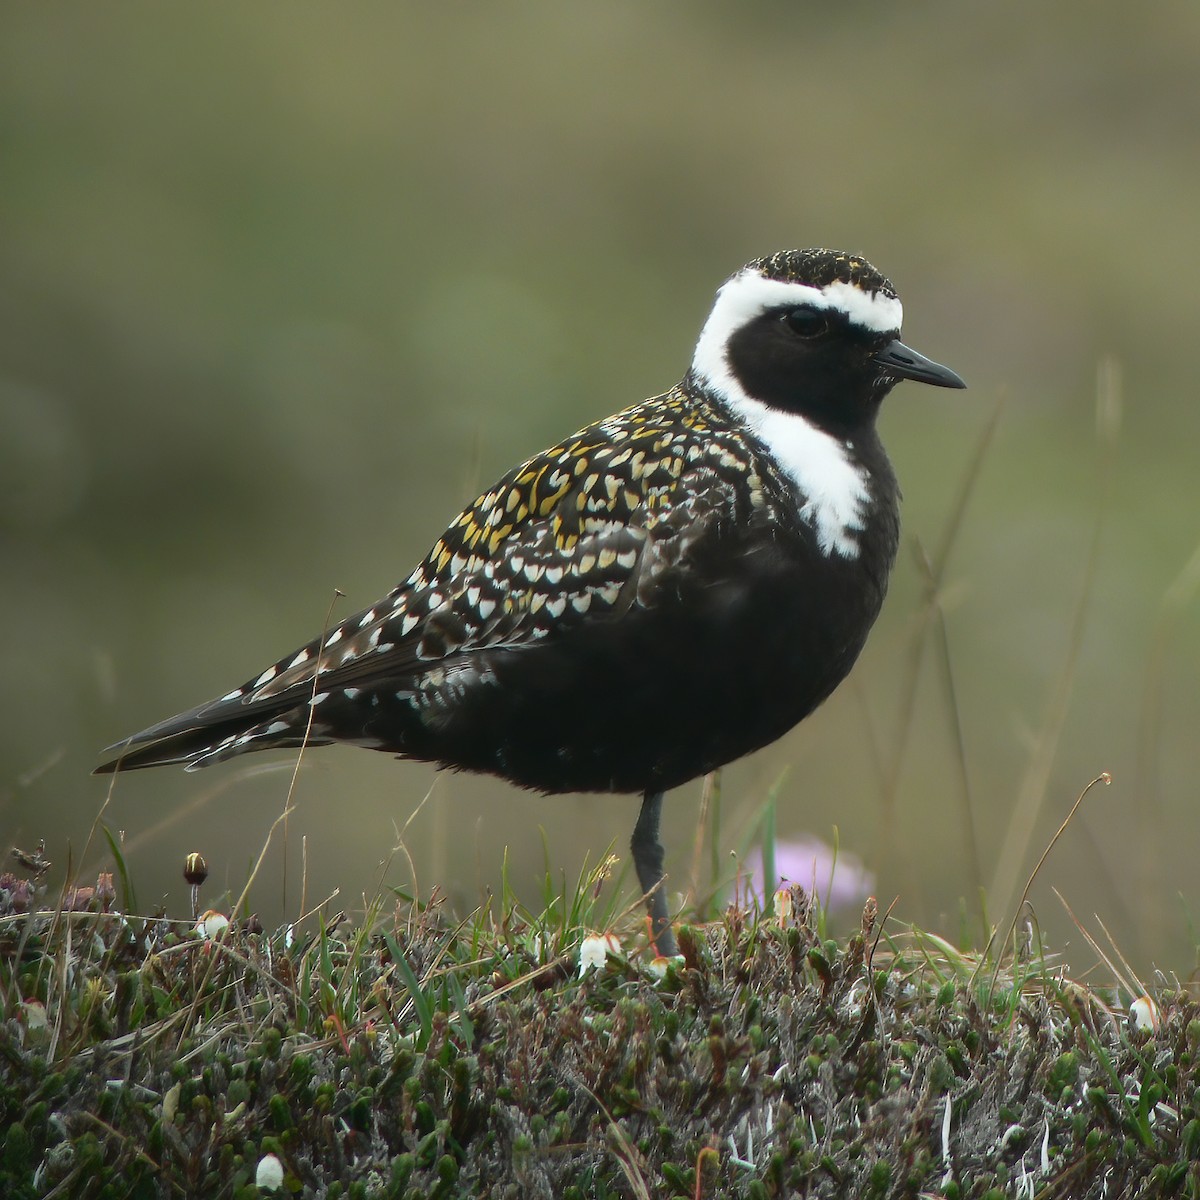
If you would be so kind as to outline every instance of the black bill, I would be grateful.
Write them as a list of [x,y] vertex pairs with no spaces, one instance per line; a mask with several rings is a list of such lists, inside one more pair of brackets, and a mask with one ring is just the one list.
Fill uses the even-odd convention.
[[960,376],[952,370],[927,358],[913,350],[897,339],[890,343],[874,355],[874,359],[898,380],[907,379],[937,386],[962,389],[967,386]]

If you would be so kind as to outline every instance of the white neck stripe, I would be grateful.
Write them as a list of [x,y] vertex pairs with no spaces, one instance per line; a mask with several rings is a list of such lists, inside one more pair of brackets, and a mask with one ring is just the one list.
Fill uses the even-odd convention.
[[767,278],[753,268],[743,268],[721,287],[697,343],[691,369],[698,382],[720,397],[768,449],[774,461],[796,488],[801,517],[813,530],[822,554],[854,560],[860,553],[859,536],[864,528],[872,498],[866,471],[853,460],[847,446],[798,414],[773,408],[747,395],[729,368],[728,351],[731,338],[749,322],[775,307],[807,305],[844,314],[852,324],[872,332],[899,334],[903,316],[900,299],[879,291],[871,293],[839,280],[822,287]]
[[795,485],[800,503],[800,515],[814,531],[821,553],[855,559],[860,551],[858,536],[865,527],[867,511],[872,499],[865,470],[854,462],[843,442],[813,425],[801,415],[778,410],[740,394],[730,401],[730,408],[768,448],[776,464]]
[[741,390],[732,376],[727,361],[728,344],[732,336],[750,321],[772,308],[805,305],[842,313],[854,324],[873,332],[893,332],[899,335],[903,313],[900,299],[881,292],[869,293],[851,284],[836,280],[821,289],[802,283],[765,278],[756,270],[746,268],[734,275],[719,289],[711,312],[698,339],[692,363],[693,371],[711,387],[730,398],[741,396]]

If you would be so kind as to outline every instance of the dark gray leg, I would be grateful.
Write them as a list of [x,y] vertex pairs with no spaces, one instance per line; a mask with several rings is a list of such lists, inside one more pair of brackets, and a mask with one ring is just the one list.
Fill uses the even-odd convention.
[[663,869],[664,853],[659,840],[659,827],[663,796],[663,792],[647,792],[644,796],[640,812],[631,841],[631,850],[640,885],[644,893],[654,893],[646,900],[651,922],[651,933],[658,955],[668,957],[679,953],[676,940],[671,929],[665,890],[665,877]]

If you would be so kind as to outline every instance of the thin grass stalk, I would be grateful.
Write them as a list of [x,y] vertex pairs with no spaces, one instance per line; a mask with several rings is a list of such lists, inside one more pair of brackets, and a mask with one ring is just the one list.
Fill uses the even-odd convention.
[[930,625],[934,618],[946,567],[955,546],[1002,413],[1004,400],[1002,395],[996,401],[963,472],[941,536],[927,566],[922,604],[911,639],[900,689],[899,720],[889,761],[881,752],[879,757],[882,767],[879,837],[880,854],[894,855],[898,840],[899,827],[896,814],[900,784],[910,742],[917,693]]
[[1096,513],[1084,566],[1078,599],[1073,612],[1061,668],[1007,829],[989,891],[994,911],[1003,912],[1010,908],[1024,860],[1048,792],[1049,780],[1070,708],[1089,606],[1096,585],[1102,537],[1109,513],[1120,406],[1120,379],[1115,363],[1106,359],[1099,364],[1097,384],[1097,411],[1100,448]]

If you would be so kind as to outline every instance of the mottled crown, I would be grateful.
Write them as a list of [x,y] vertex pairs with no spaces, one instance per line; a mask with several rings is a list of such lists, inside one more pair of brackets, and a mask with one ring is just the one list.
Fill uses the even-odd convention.
[[849,284],[867,293],[880,293],[895,299],[897,294],[891,282],[865,259],[846,252],[823,248],[809,248],[778,252],[747,264],[745,270],[758,272],[765,278],[787,282],[795,282],[822,289],[835,282]]

